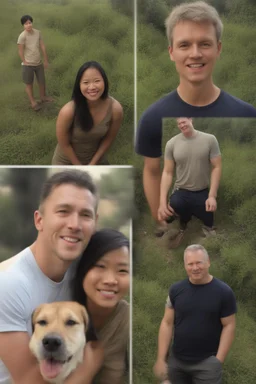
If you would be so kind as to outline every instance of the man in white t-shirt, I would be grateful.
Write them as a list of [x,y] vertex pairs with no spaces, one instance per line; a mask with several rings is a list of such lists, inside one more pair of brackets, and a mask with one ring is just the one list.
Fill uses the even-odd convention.
[[[97,190],[90,176],[86,172],[77,170],[69,170],[56,173],[47,180],[43,187],[39,207],[34,216],[35,226],[38,232],[37,238],[33,244],[6,262],[1,263],[0,274],[0,384],[9,384],[11,379],[17,384],[41,384],[46,383],[41,376],[35,357],[29,351],[29,340],[32,332],[31,325],[31,315],[35,308],[42,303],[49,302],[70,300],[70,282],[72,278],[76,262],[89,242],[96,228],[98,197]],[[90,384],[101,365],[103,357],[102,351],[97,342],[92,343],[88,342],[85,348],[84,361],[70,377],[66,380],[64,384]]]

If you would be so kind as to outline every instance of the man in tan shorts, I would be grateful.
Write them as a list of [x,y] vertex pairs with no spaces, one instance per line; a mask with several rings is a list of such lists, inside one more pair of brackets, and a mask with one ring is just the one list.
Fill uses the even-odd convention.
[[[25,15],[21,17],[21,23],[24,27],[24,31],[19,35],[17,43],[19,55],[22,61],[22,73],[23,81],[26,85],[26,92],[29,98],[32,107],[36,112],[41,108],[40,104],[36,102],[33,93],[33,86],[34,74],[36,75],[39,87],[40,96],[41,102],[50,102],[53,100],[51,98],[46,96],[45,78],[44,69],[48,67],[48,60],[44,43],[42,39],[40,31],[35,29],[32,27],[33,19],[30,15]],[[40,48],[42,52],[44,59],[44,65],[41,59]]]
[[[180,229],[175,239],[171,242],[170,247],[174,248],[179,245],[183,237],[188,223],[193,215],[203,222],[203,231],[206,236],[216,235],[213,225],[214,218],[213,213],[217,208],[217,195],[221,174],[221,156],[217,138],[213,135],[195,130],[191,118],[178,118],[177,122],[180,133],[167,142],[165,150],[165,155],[164,168],[161,181],[160,190],[160,205],[158,211],[158,217],[159,221],[167,220],[170,217],[178,216],[180,223]],[[167,199],[174,177],[175,172],[176,178],[169,204]]]

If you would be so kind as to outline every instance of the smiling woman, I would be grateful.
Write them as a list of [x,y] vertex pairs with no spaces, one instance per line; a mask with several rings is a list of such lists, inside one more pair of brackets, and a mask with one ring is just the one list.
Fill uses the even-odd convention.
[[108,93],[108,79],[104,70],[98,62],[90,61],[82,65],[78,71],[76,78],[71,101],[64,105],[59,113],[56,125],[56,132],[58,143],[53,156],[52,164],[57,165],[95,165],[99,164],[104,165],[108,164],[105,155],[116,136],[120,127],[123,116],[123,109],[119,102],[113,98]]
[[129,288],[129,240],[120,232],[110,229],[104,229],[95,233],[92,237],[89,244],[84,252],[78,265],[73,284],[73,299],[86,306],[98,339],[100,340],[104,348],[104,362],[101,370],[96,380],[96,384],[120,384],[124,382],[125,378],[126,361],[129,336],[129,307],[127,302],[123,298],[128,294]]

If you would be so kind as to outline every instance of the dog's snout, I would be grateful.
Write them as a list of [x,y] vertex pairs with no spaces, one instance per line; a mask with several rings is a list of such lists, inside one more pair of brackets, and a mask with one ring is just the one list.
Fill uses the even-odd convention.
[[42,341],[43,345],[46,350],[50,352],[54,352],[57,351],[62,344],[62,339],[58,336],[45,336]]

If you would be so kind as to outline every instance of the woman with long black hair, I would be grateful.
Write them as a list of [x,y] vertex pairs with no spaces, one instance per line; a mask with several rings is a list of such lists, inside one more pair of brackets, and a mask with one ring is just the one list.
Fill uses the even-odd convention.
[[82,65],[78,71],[75,82],[71,101],[64,105],[60,111],[57,119],[56,128],[56,132],[58,143],[53,156],[52,163],[54,165],[104,165],[108,164],[105,154],[115,138],[121,125],[123,117],[123,110],[121,104],[109,95],[109,88],[107,75],[101,65],[95,61],[89,61]]

